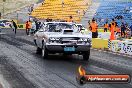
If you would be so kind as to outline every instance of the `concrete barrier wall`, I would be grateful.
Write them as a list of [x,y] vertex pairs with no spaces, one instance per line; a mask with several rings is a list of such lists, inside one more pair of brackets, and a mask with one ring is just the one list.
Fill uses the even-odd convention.
[[127,40],[129,39],[126,40],[124,41],[115,40],[111,41],[111,47],[108,49],[114,52],[125,54],[132,55],[132,39]]
[[16,24],[18,25],[18,29],[26,29],[26,25],[24,24]]
[[127,39],[123,41],[117,40],[113,40],[111,41],[108,39],[107,39],[96,38],[92,39],[92,48],[101,49],[107,49],[113,52],[118,53],[130,55],[132,55],[132,39]]
[[108,39],[95,38],[93,38],[92,41],[92,48],[103,49],[108,49]]

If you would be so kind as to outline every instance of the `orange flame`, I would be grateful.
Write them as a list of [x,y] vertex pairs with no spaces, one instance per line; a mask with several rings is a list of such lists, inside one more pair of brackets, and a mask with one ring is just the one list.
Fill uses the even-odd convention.
[[79,69],[78,69],[80,76],[84,76],[86,74],[86,70],[85,72],[84,68],[81,67],[83,66],[79,66]]

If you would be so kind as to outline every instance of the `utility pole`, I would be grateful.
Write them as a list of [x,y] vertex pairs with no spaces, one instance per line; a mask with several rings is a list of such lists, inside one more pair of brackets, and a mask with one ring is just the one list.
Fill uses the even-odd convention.
[[5,14],[4,10],[5,12],[5,6],[4,5],[6,1],[7,0],[3,0],[3,19],[4,17],[4,12]]

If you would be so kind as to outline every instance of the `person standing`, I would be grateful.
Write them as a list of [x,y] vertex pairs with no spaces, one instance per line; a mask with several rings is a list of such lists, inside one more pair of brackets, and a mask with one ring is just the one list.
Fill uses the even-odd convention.
[[111,24],[110,25],[110,29],[111,35],[110,36],[110,40],[115,40],[115,24],[113,23]]
[[90,31],[91,31],[90,21],[89,19],[87,26],[87,30]]
[[36,24],[33,20],[31,25],[32,25],[30,32],[32,34],[34,34],[36,30]]
[[50,22],[50,19],[48,18],[47,17],[46,22]]
[[37,32],[40,28],[41,22],[35,21],[36,25],[36,31],[34,32]]
[[132,24],[130,27],[131,33],[131,38],[132,36]]
[[28,21],[27,22],[27,30],[26,31],[28,36],[30,31],[32,24],[30,20]]
[[125,30],[126,32],[126,27],[124,23],[122,23],[121,26],[121,37],[125,37],[126,33]]
[[28,20],[25,25],[26,25],[26,33],[28,36],[28,25],[29,27]]
[[2,30],[0,26],[0,32],[1,34],[1,30]]
[[129,38],[131,38],[131,30],[128,25],[127,23],[126,25],[126,36],[124,37]]
[[113,28],[114,26],[114,32],[116,32],[116,29],[115,29],[117,25],[117,21],[116,23],[115,19],[112,19],[111,25],[112,25]]
[[69,22],[73,22],[73,17],[71,16],[68,17],[70,18],[66,21]]
[[107,32],[109,26],[107,21],[104,25],[104,32]]
[[115,19],[112,19],[111,26],[113,22],[115,27],[116,25]]
[[16,35],[17,25],[14,21],[13,19],[12,22],[14,29],[13,29],[15,32]]
[[98,33],[97,28],[98,30],[98,25],[95,20],[96,19],[92,19],[92,23],[91,21],[90,26],[92,34],[92,38],[97,38],[98,37]]
[[116,35],[118,35],[118,37],[121,37],[121,31],[119,26],[117,24],[116,29]]

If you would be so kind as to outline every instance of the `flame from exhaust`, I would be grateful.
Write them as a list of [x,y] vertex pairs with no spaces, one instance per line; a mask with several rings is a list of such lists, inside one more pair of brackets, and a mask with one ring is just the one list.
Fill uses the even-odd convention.
[[81,67],[83,66],[79,66],[79,69],[78,69],[80,76],[82,76],[86,75],[86,70],[85,72],[84,68]]

